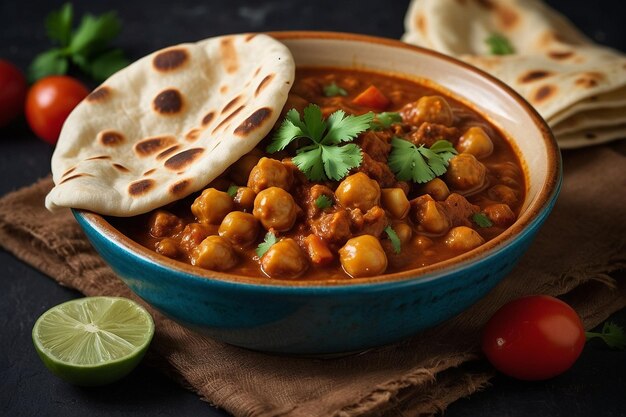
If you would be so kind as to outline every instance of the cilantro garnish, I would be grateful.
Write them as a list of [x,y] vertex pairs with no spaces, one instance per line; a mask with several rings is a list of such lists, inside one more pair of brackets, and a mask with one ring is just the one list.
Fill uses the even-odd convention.
[[299,148],[296,152],[297,154],[292,160],[297,167],[312,181],[333,180],[341,180],[353,168],[360,166],[362,159],[361,149],[356,144],[350,144],[339,146],[342,142],[350,142],[360,133],[368,129],[373,118],[373,114],[369,113],[358,116],[346,115],[344,111],[337,110],[324,120],[319,106],[311,104],[304,109],[302,121],[297,110],[293,109],[288,111],[286,117],[267,148],[267,152],[272,153],[282,150],[293,141],[300,138],[308,139],[309,144]]
[[485,41],[490,48],[491,54],[496,55],[505,55],[514,54],[515,50],[508,39],[502,35],[497,33],[494,33],[485,39]]
[[477,213],[473,214],[472,219],[479,227],[483,228],[487,228],[493,226],[493,224],[489,218],[488,217],[488,216],[483,213]]
[[316,206],[320,209],[330,208],[333,204],[333,200],[327,196],[323,194],[322,194],[316,198],[314,202]]
[[611,322],[605,322],[602,329],[601,333],[593,332],[586,332],[586,339],[589,340],[593,338],[601,338],[608,346],[612,348],[621,350],[626,349],[626,335],[623,328],[616,324]]
[[401,251],[401,242],[397,234],[394,229],[390,226],[387,226],[384,230],[388,236],[391,242],[394,252],[394,253],[399,254]]
[[65,3],[60,10],[51,12],[45,20],[48,38],[59,45],[57,47],[50,49],[36,56],[29,68],[29,77],[31,81],[50,75],[67,73],[70,63],[74,64],[82,71],[98,81],[102,81],[117,71],[129,64],[121,49],[112,49],[108,45],[119,33],[121,29],[121,23],[115,13],[111,12],[96,16],[88,14],[83,16],[80,24],[76,30],[72,32],[72,26],[74,14],[71,3]]
[[236,185],[231,185],[227,190],[227,194],[231,197],[235,197],[237,193],[239,187]]
[[377,113],[370,127],[375,130],[379,130],[389,128],[392,124],[397,123],[401,123],[403,120],[401,115],[397,112],[384,112],[380,113]]
[[347,96],[347,93],[348,94],[346,90],[340,87],[334,82],[332,82],[332,83],[323,87],[324,94],[326,97],[341,96]]
[[263,242],[259,244],[256,250],[255,250],[258,257],[261,258],[271,247],[273,244],[277,243],[277,239],[275,235],[271,232],[268,232],[265,236]]
[[412,181],[416,183],[425,183],[445,173],[447,169],[449,159],[458,153],[454,148],[451,143],[445,140],[440,140],[436,142],[428,149],[423,144],[418,147],[408,141],[395,137],[391,141],[392,149],[388,159],[388,164],[390,168],[395,174],[398,180],[405,181]]

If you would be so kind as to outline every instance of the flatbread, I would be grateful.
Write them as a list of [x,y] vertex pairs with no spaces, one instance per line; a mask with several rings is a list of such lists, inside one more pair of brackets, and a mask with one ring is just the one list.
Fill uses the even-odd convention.
[[[626,101],[626,57],[618,52],[595,44],[558,13],[538,0],[413,0],[406,15],[404,41],[434,49],[459,58],[488,72],[507,83],[527,99],[552,127],[560,126],[555,131],[559,144],[564,148],[590,143],[587,139],[572,141],[572,138],[589,128],[602,131],[593,143],[603,142],[624,137],[620,126],[623,120],[618,111],[612,111],[599,118],[598,113],[603,109],[623,108]],[[507,38],[515,50],[515,54],[500,56],[492,55],[485,40],[495,32]],[[587,111],[593,111],[593,115],[585,116]],[[562,140],[561,133],[566,135],[567,140]]]
[[51,210],[66,207],[86,209],[105,215],[131,216],[147,212],[183,197],[204,187],[239,158],[251,150],[270,130],[279,116],[294,80],[295,66],[290,51],[281,43],[263,34],[243,34],[211,38],[195,43],[180,44],[150,54],[110,77],[75,108],[64,125],[51,162],[55,186],[46,199],[46,207]]

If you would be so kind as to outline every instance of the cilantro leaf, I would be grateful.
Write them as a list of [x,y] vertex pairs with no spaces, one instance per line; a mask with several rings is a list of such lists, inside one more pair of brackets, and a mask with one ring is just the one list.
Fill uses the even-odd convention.
[[93,61],[91,65],[91,74],[94,79],[98,81],[103,81],[119,70],[127,66],[129,63],[121,49],[113,49],[97,56]]
[[497,33],[493,33],[485,39],[485,41],[489,47],[491,54],[496,55],[505,55],[514,54],[515,50],[508,39],[502,35]]
[[602,339],[610,348],[623,350],[626,349],[626,335],[623,328],[616,324],[612,322],[605,322],[602,329],[601,333],[593,332],[585,332],[587,340],[589,340],[596,337]]
[[387,226],[384,230],[388,236],[391,242],[394,252],[394,253],[399,254],[401,251],[401,242],[397,234],[394,229],[390,226]]
[[28,79],[32,82],[49,75],[57,75],[66,74],[68,67],[68,60],[63,54],[62,50],[58,49],[52,49],[36,56],[28,69]]
[[399,180],[406,181],[410,180],[416,183],[425,183],[445,173],[448,167],[449,159],[457,153],[450,142],[443,140],[438,141],[432,145],[430,149],[423,146],[416,147],[413,143],[397,137],[393,137],[391,143],[392,149],[388,159],[388,164],[391,169]]
[[258,257],[262,259],[263,256],[271,247],[273,245],[278,241],[276,237],[272,232],[268,232],[265,236],[263,242],[259,244],[256,250],[255,251]]
[[403,122],[402,116],[397,112],[384,112],[380,113],[377,113],[370,127],[375,130],[379,130],[389,128],[392,124],[399,123]]
[[59,43],[61,47],[65,47],[69,45],[71,38],[73,15],[73,8],[71,3],[65,3],[60,10],[51,12],[46,18],[45,23],[47,34],[50,39]]
[[492,227],[494,225],[493,224],[489,218],[483,213],[476,213],[472,215],[472,219],[479,227],[484,228]]
[[332,82],[332,83],[323,87],[324,94],[326,97],[339,96],[347,96],[347,93],[348,94],[346,90],[340,87],[334,82]]
[[324,121],[320,107],[312,104],[304,108],[304,120],[300,119],[299,113],[294,109],[290,110],[266,149],[270,154],[282,150],[293,141],[300,138],[308,139],[308,143],[296,151],[297,155],[291,159],[297,167],[312,181],[320,181],[329,179],[340,180],[353,168],[359,167],[362,161],[361,149],[355,144],[337,146],[343,142],[350,142],[360,133],[368,129],[374,114],[370,113],[358,116],[348,115],[342,110],[335,111]]
[[83,17],[79,26],[75,32],[69,45],[69,50],[74,54],[92,55],[101,52],[106,45],[118,35],[121,30],[121,23],[114,12],[110,12],[99,16],[95,16],[88,14]]
[[227,193],[231,198],[235,197],[238,191],[239,187],[236,185],[232,185],[227,189]]
[[321,194],[316,198],[314,202],[317,208],[322,209],[328,208],[332,206],[333,204],[333,200],[329,197],[323,194]]

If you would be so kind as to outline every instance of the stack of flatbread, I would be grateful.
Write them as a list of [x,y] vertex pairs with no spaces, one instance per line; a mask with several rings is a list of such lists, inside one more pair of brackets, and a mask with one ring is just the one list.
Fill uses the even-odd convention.
[[65,122],[51,163],[55,186],[46,199],[46,206],[51,210],[61,207],[81,208],[108,215],[130,216],[146,212],[181,198],[204,187],[244,154],[250,151],[269,132],[279,116],[294,80],[295,64],[290,51],[281,43],[266,35],[245,34],[211,38],[196,43],[182,44],[152,53],[112,76],[78,105]]
[[[626,137],[626,57],[618,52],[595,44],[578,30],[564,17],[538,0],[413,0],[406,15],[404,41],[457,57],[486,71],[513,87],[533,105],[550,125],[562,149],[580,147]],[[495,34],[504,37],[514,49],[512,54],[494,56],[486,40]]]

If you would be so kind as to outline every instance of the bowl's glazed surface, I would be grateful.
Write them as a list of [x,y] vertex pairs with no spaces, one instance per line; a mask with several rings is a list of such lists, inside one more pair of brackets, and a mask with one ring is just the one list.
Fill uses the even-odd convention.
[[417,270],[376,277],[329,283],[318,281],[295,282],[243,277],[203,270],[161,256],[126,238],[99,215],[79,210],[74,211],[75,217],[96,249],[133,291],[161,312],[188,327],[221,341],[257,350],[303,354],[321,354],[354,351],[393,342],[435,325],[463,311],[482,297],[508,273],[526,250],[555,203],[561,181],[561,166],[558,148],[547,126],[528,103],[503,84],[474,68],[442,55],[395,41],[358,35],[318,32],[283,32],[271,34],[290,47],[297,64],[367,69],[394,73],[432,81],[441,89],[478,111],[503,132],[517,150],[524,166],[528,183],[526,200],[516,223],[499,236],[476,249],[450,260]]

